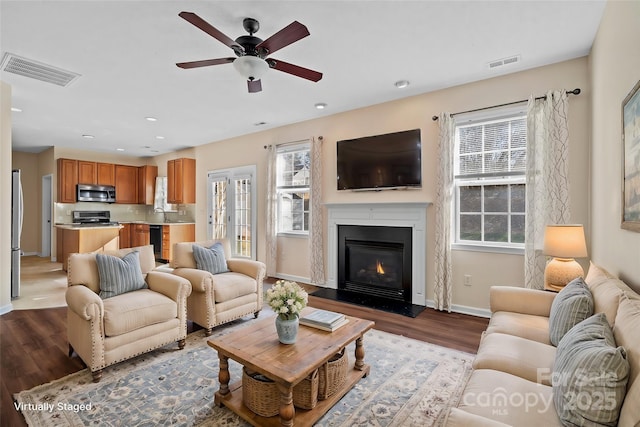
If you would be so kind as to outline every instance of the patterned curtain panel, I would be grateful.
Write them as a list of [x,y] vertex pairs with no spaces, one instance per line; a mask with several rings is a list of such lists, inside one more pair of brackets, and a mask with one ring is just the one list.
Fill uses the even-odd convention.
[[309,229],[310,259],[310,280],[312,284],[317,285],[325,284],[324,254],[323,239],[323,221],[322,190],[322,164],[321,160],[322,144],[322,137],[318,138],[311,138],[311,184],[310,193],[311,215],[311,221]]
[[277,147],[271,144],[268,148],[267,169],[267,195],[266,218],[266,275],[269,277],[275,277],[276,271],[277,249],[277,197],[276,184],[277,162]]
[[544,284],[545,257],[542,252],[545,226],[549,224],[564,224],[570,221],[568,165],[569,161],[568,154],[569,141],[568,134],[568,104],[566,91],[549,91],[545,99],[535,99],[531,97],[528,104],[527,121],[527,160],[526,183],[525,268],[525,288],[542,289]]
[[452,276],[451,253],[451,231],[453,186],[454,138],[454,122],[449,113],[441,113],[439,119],[438,164],[435,206],[435,278],[434,293],[435,309],[451,311],[452,288],[451,283]]

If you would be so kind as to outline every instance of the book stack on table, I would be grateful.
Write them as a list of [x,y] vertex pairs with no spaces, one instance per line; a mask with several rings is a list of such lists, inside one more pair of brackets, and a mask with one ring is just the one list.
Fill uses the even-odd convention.
[[349,322],[348,321],[344,314],[325,310],[317,309],[311,313],[300,318],[299,324],[323,330],[332,332]]

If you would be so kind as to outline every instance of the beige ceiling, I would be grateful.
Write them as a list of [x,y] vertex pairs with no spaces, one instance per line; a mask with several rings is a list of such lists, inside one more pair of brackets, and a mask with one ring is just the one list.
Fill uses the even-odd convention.
[[[1,79],[12,86],[13,106],[23,111],[13,114],[13,150],[37,152],[54,145],[109,153],[121,147],[130,156],[151,156],[271,128],[587,55],[594,39],[604,8],[605,0],[570,1],[99,1],[0,1],[0,53],[6,52],[80,74],[79,78],[65,87],[2,71]],[[260,21],[258,36],[264,39],[296,20],[306,25],[311,35],[273,54],[275,58],[325,73],[323,79],[315,83],[270,69],[262,80],[263,92],[247,94],[247,85],[231,64],[188,70],[179,69],[174,63],[232,56],[232,50],[177,16],[182,10],[194,12],[233,39],[244,34],[242,19],[250,16]],[[518,55],[521,61],[490,70],[488,62]],[[393,82],[404,79],[411,82],[407,88],[397,89]],[[321,111],[313,107],[319,101],[329,106]],[[144,120],[148,115],[158,118],[157,123]],[[82,138],[83,133],[93,135],[94,139]]]

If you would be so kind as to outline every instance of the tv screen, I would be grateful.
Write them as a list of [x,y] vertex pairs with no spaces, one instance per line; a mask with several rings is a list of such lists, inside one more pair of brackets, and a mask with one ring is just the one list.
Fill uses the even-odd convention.
[[411,130],[347,140],[341,140],[337,142],[337,190],[380,189],[385,189],[409,187],[421,187],[421,144],[420,129]]

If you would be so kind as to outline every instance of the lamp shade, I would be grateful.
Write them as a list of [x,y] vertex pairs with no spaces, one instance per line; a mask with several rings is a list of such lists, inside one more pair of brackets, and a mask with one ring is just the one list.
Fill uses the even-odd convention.
[[583,226],[581,225],[568,225],[550,225],[546,226],[544,238],[544,254],[550,256],[561,258],[578,258],[587,257],[587,252]]
[[238,72],[244,77],[248,80],[252,81],[255,80],[260,80],[269,68],[269,66],[266,61],[260,58],[255,56],[246,55],[235,59],[233,65]]

